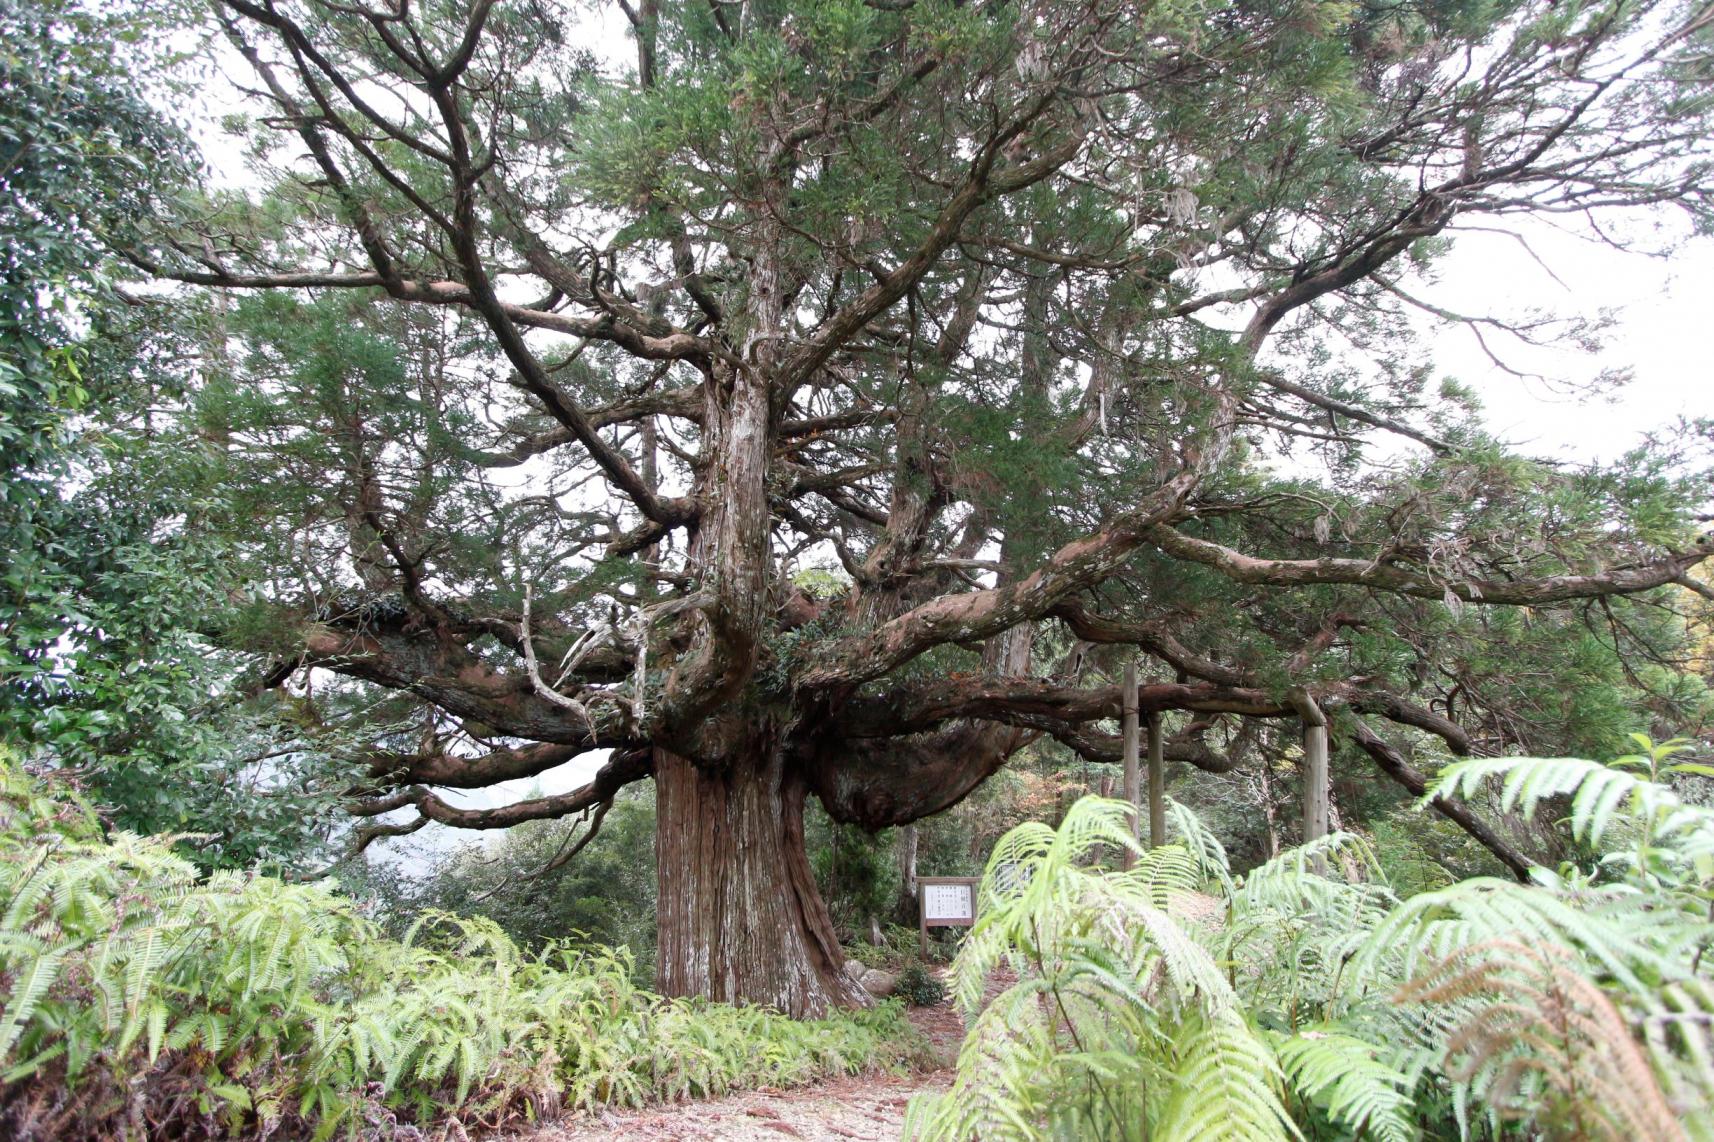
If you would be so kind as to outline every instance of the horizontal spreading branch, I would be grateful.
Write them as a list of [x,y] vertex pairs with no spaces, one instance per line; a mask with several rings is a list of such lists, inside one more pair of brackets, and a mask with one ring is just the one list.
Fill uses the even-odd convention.
[[1693,552],[1671,554],[1657,560],[1615,568],[1601,573],[1559,575],[1509,580],[1481,579],[1443,579],[1380,561],[1332,557],[1307,560],[1266,559],[1250,556],[1214,542],[1193,537],[1161,523],[1151,528],[1150,539],[1169,556],[1209,566],[1240,583],[1269,586],[1358,585],[1415,597],[1439,600],[1452,597],[1464,602],[1509,605],[1537,605],[1641,592],[1675,582],[1690,568],[1714,555],[1714,547],[1706,542]]
[[475,756],[462,756],[441,750],[410,754],[391,751],[372,751],[366,759],[374,779],[406,780],[417,784],[453,788],[483,788],[496,782],[532,778],[585,752],[583,746],[554,743],[534,743],[528,745],[497,749]]
[[576,747],[578,751],[638,744],[637,729],[624,702],[588,702],[589,717],[567,718],[563,709],[535,694],[527,677],[504,674],[451,638],[437,638],[430,632],[395,630],[372,625],[370,629],[348,630],[324,623],[310,623],[303,629],[301,653],[293,660],[295,667],[317,667],[426,699],[453,716],[485,724],[495,734],[547,744]]
[[[1220,774],[1234,772],[1244,764],[1254,734],[1252,721],[1245,721],[1244,726],[1226,752],[1219,752],[1192,734],[1177,734],[1162,743],[1162,757],[1169,762],[1188,764],[1205,773]],[[1084,726],[1065,723],[1043,718],[1026,722],[1020,719],[1017,723],[1047,734],[1088,761],[1118,765],[1124,758],[1122,735],[1101,733]]]
[[647,750],[616,750],[588,783],[568,793],[534,798],[497,807],[463,808],[452,805],[423,784],[415,784],[380,796],[353,800],[347,808],[355,817],[374,817],[407,808],[414,808],[419,816],[404,824],[366,825],[359,833],[359,849],[377,837],[412,832],[430,821],[452,827],[483,830],[507,828],[533,820],[555,819],[608,804],[621,789],[652,774],[652,754]]
[[[1151,620],[1127,621],[1091,613],[1075,599],[1054,609],[1053,616],[1063,622],[1078,638],[1091,643],[1130,645],[1164,662],[1183,675],[1235,690],[1261,690],[1261,681],[1243,671],[1191,652],[1166,630],[1166,623]],[[1473,749],[1468,733],[1453,720],[1388,691],[1369,688],[1346,687],[1333,689],[1323,687],[1318,693],[1337,696],[1357,709],[1439,736],[1456,755],[1468,755]],[[1300,651],[1298,666],[1308,665]]]
[[[1119,737],[1090,730],[1085,723],[1117,719],[1123,707],[1120,686],[1076,689],[1030,679],[1001,678],[955,679],[902,686],[875,697],[851,700],[839,713],[839,736],[855,742],[926,732],[956,720],[976,719],[1045,732],[1090,760],[1113,761],[1121,757]],[[1138,685],[1136,706],[1143,712],[1174,710],[1236,714],[1251,718],[1290,718],[1339,710],[1348,712],[1339,725],[1349,727],[1355,741],[1388,776],[1419,796],[1427,789],[1427,779],[1370,728],[1357,713],[1373,713],[1440,734],[1451,743],[1469,744],[1460,727],[1389,694],[1357,691],[1349,687],[1324,688],[1312,696],[1300,690],[1280,697],[1263,690],[1210,684],[1156,683]],[[1485,847],[1523,879],[1531,865],[1464,805],[1437,797],[1431,805]],[[1167,743],[1166,756],[1212,772],[1227,772],[1240,763],[1243,751],[1236,748],[1223,756],[1190,737]]]
[[609,801],[623,787],[650,776],[652,772],[652,754],[646,750],[616,751],[588,783],[568,793],[529,799],[493,808],[469,809],[450,805],[433,792],[424,791],[415,803],[419,812],[429,820],[452,827],[483,830],[507,828],[533,820],[555,819],[586,810]]
[[[688,385],[644,394],[641,396],[586,410],[587,419],[594,429],[640,422],[655,416],[667,416],[700,424],[703,414],[703,400],[700,386]],[[475,458],[484,468],[515,467],[534,457],[574,442],[578,439],[568,427],[562,426],[522,439],[505,451],[498,453],[476,453]]]
[[[380,289],[396,300],[428,304],[473,307],[477,298],[465,284],[450,280],[417,280],[388,277],[376,272],[341,273],[309,270],[267,272],[197,269],[168,265],[130,251],[128,260],[156,278],[215,288],[238,289]],[[692,363],[707,362],[712,348],[703,338],[680,331],[662,335],[648,335],[605,315],[588,317],[501,301],[499,308],[507,319],[518,325],[615,344],[638,358],[650,360],[680,360]]]
[[[874,697],[851,698],[839,711],[840,734],[854,738],[886,737],[927,731],[955,719],[969,718],[1028,726],[1043,724],[1029,719],[1048,719],[1067,724],[1116,719],[1121,715],[1121,687],[1116,685],[1088,688],[1067,687],[1030,678],[953,678],[918,682],[896,687]],[[1235,688],[1206,683],[1151,683],[1138,686],[1138,708],[1143,711],[1182,710],[1264,717],[1293,716],[1292,704],[1259,688]]]
[[1167,630],[1167,623],[1156,621],[1129,621],[1093,614],[1079,600],[1069,600],[1053,608],[1051,616],[1061,621],[1078,638],[1089,643],[1131,645],[1167,663],[1180,673],[1227,686],[1241,687],[1255,684],[1241,671],[1215,662],[1190,650]]

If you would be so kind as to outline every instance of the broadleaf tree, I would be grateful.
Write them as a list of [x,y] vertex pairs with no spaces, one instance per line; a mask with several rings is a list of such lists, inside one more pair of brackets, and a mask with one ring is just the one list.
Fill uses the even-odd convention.
[[298,865],[319,857],[338,826],[327,812],[350,780],[335,736],[295,724],[296,701],[288,694],[245,703],[226,691],[237,664],[200,636],[201,618],[232,584],[220,573],[228,536],[197,524],[204,506],[220,494],[206,439],[177,417],[208,345],[221,337],[204,304],[149,305],[140,272],[116,259],[195,177],[195,148],[176,116],[186,85],[172,40],[188,9],[174,0],[112,6],[77,0],[21,0],[0,10],[0,270],[0,750],[75,773],[114,826],[144,832],[181,834],[180,848],[202,865]]
[[[125,513],[89,513],[73,500],[98,480],[87,457],[98,449],[78,438],[79,418],[93,407],[123,404],[140,387],[136,358],[160,331],[123,318],[102,246],[133,240],[139,218],[157,213],[160,196],[187,173],[185,141],[147,96],[160,94],[160,68],[136,42],[158,25],[147,8],[107,16],[67,0],[39,0],[0,9],[0,36],[10,46],[0,58],[0,550],[0,733],[51,710],[64,686],[57,664],[75,656],[65,645],[69,631],[98,625],[90,615],[125,589],[95,599],[78,591],[110,574],[115,550],[135,541],[147,527]],[[152,506],[146,493],[133,497],[133,517],[148,517]],[[87,639],[80,647],[89,658],[100,658],[99,639]]]
[[[1422,284],[1457,233],[1542,214],[1592,226],[1647,208],[1709,226],[1709,8],[1669,3],[999,0],[619,0],[616,10],[534,0],[215,0],[208,29],[233,78],[227,128],[244,136],[249,171],[211,185],[125,256],[164,280],[216,294],[229,329],[180,412],[226,465],[225,517],[251,590],[210,633],[261,660],[258,682],[323,699],[380,691],[393,711],[352,800],[360,842],[430,822],[482,829],[579,814],[594,828],[619,788],[652,778],[658,807],[659,987],[808,1013],[865,1000],[849,981],[802,844],[805,799],[868,829],[908,823],[958,802],[1027,744],[1050,737],[1089,757],[1116,757],[1120,658],[1142,658],[1141,708],[1174,717],[1170,756],[1214,769],[1236,763],[1246,724],[1334,711],[1338,735],[1418,787],[1407,747],[1427,734],[1459,753],[1529,740],[1541,702],[1613,669],[1640,693],[1675,695],[1677,583],[1701,560],[1694,431],[1605,471],[1516,456],[1483,432],[1461,387],[1432,388],[1417,319],[1456,319]],[[611,751],[586,787],[490,808],[461,807],[446,792],[532,776],[597,749]],[[1579,645],[1588,652],[1544,654],[1542,670],[1466,675],[1466,648]],[[1521,872],[1528,862],[1465,808],[1444,807]],[[1569,325],[1530,325],[1524,338],[1582,336]]]

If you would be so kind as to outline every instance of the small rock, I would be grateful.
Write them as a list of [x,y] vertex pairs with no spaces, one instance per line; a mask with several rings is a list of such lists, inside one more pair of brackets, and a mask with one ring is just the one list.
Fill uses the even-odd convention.
[[851,959],[844,964],[844,970],[848,977],[857,982],[861,983],[863,977],[870,969],[859,960]]
[[861,986],[872,995],[878,998],[890,997],[897,988],[897,975],[878,969],[870,969],[863,973],[858,981]]

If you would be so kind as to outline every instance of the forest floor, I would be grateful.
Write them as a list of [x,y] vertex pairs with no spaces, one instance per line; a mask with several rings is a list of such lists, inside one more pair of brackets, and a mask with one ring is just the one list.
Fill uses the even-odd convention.
[[833,1079],[800,1088],[754,1091],[723,1098],[651,1107],[641,1110],[569,1117],[556,1124],[515,1136],[513,1142],[777,1142],[798,1138],[807,1142],[894,1142],[899,1139],[906,1106],[914,1094],[946,1090],[952,1081],[953,1066],[966,1029],[950,998],[933,1006],[909,1009],[910,1020],[933,1044],[936,1063],[928,1069],[901,1076],[867,1076]]

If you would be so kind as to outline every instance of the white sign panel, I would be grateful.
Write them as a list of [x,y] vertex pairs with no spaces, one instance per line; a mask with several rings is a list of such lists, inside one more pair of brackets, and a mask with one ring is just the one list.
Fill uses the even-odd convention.
[[965,884],[937,885],[923,885],[922,894],[923,919],[928,922],[955,920],[974,920],[974,885]]

